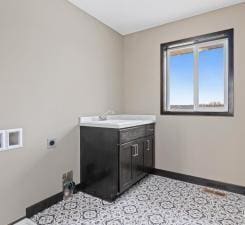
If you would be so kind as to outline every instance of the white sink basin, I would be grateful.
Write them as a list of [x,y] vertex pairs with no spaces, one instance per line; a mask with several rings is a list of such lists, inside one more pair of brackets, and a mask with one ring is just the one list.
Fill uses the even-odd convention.
[[106,120],[100,120],[98,116],[92,117],[80,117],[80,126],[100,127],[109,128],[125,128],[130,127],[147,124],[154,123],[155,123],[156,119],[156,117],[151,115],[111,115],[113,116],[108,116]]

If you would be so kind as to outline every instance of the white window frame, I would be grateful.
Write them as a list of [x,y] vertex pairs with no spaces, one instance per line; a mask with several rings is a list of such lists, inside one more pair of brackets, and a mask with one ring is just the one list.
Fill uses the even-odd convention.
[[[164,110],[171,112],[228,112],[228,78],[229,74],[228,69],[229,58],[228,39],[224,38],[225,39],[220,39],[212,41],[208,41],[196,44],[186,43],[180,45],[176,45],[164,51],[164,93],[164,99],[165,97],[164,106]],[[203,107],[199,106],[199,69],[198,65],[199,61],[199,49],[206,46],[221,45],[222,43],[224,50],[224,62],[225,60],[224,67],[225,65],[224,72],[224,107]],[[182,50],[183,49],[193,49],[194,58],[193,79],[193,97],[194,97],[193,101],[194,109],[171,109],[170,106],[170,70],[169,72],[170,66],[170,56],[171,52],[176,51],[176,49]]]

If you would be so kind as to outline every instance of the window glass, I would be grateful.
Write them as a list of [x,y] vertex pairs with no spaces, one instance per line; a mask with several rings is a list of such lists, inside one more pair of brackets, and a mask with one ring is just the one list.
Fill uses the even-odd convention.
[[169,85],[170,85],[169,89],[169,93],[170,109],[172,110],[176,110],[180,109],[185,110],[193,110],[193,86],[194,64],[194,58],[193,49],[192,48],[188,49],[171,51],[169,57],[169,81],[170,79]]
[[221,44],[217,46],[212,46],[204,47],[199,49],[199,67],[198,65],[199,71],[199,107],[213,107],[217,108],[224,107],[224,103],[225,103],[224,99],[225,87],[224,89],[225,73],[224,69],[225,67],[224,52],[224,48]]

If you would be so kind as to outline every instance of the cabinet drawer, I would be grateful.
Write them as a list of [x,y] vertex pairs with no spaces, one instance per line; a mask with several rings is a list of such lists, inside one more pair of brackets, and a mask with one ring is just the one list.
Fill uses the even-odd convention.
[[133,127],[125,129],[120,130],[120,144],[132,141],[133,140],[143,137],[146,135],[146,126],[136,126],[138,127]]

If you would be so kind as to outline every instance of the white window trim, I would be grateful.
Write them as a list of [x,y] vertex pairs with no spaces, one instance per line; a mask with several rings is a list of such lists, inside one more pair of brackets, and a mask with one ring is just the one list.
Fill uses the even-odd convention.
[[[226,38],[217,40],[211,41],[209,41],[197,44],[190,45],[182,47],[177,47],[170,49],[164,51],[164,93],[165,99],[164,104],[165,102],[164,107],[166,111],[175,112],[228,112],[228,66],[229,59],[228,44],[228,40],[229,39]],[[222,44],[224,47],[224,59],[225,63],[224,74],[224,107],[218,107],[220,108],[212,107],[200,107],[199,104],[199,69],[198,65],[199,59],[199,54],[198,50],[199,48],[211,45],[215,45],[216,44]],[[193,91],[193,95],[194,99],[193,100],[194,108],[192,109],[171,109],[170,106],[170,75],[169,71],[170,65],[170,53],[178,49],[182,50],[183,49],[189,49],[193,47],[194,61],[193,86],[194,90]]]

